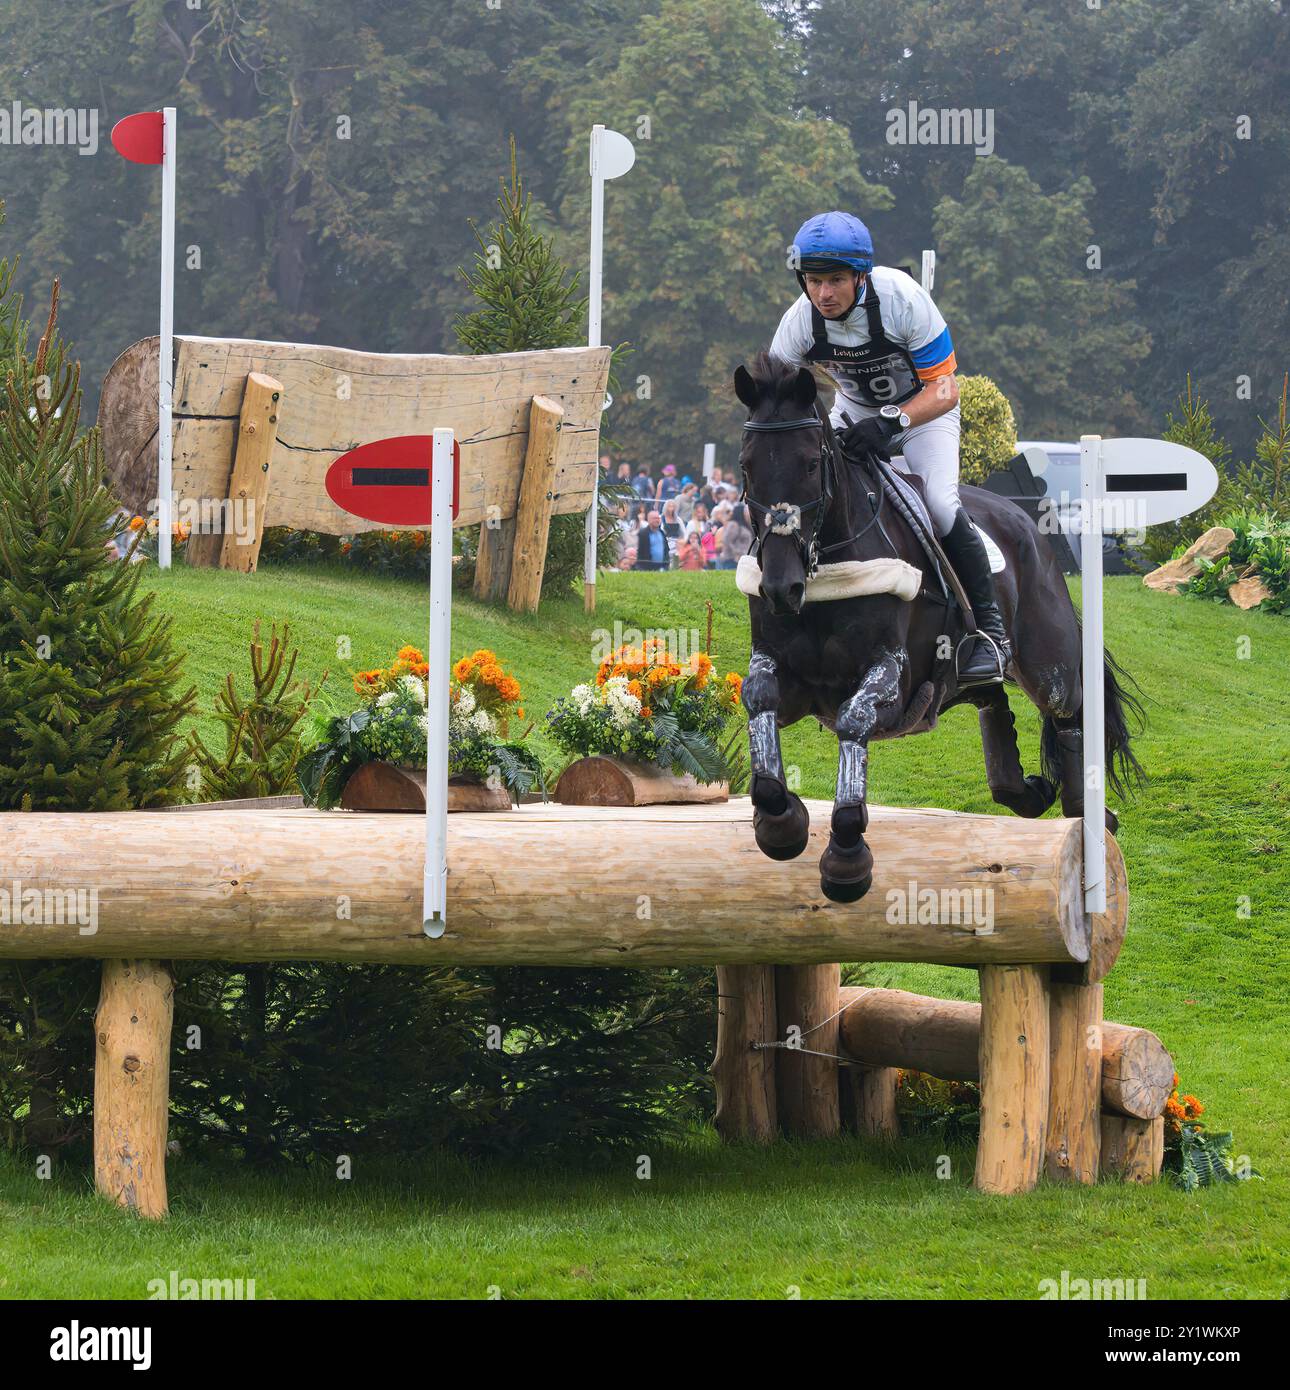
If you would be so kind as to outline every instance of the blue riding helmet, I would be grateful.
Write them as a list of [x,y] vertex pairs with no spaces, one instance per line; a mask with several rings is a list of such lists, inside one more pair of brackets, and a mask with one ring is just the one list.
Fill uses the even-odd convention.
[[853,215],[837,210],[817,215],[807,220],[797,232],[792,245],[798,256],[796,278],[805,292],[804,272],[826,273],[844,266],[858,272],[866,273],[872,270],[874,252],[871,234],[863,222]]

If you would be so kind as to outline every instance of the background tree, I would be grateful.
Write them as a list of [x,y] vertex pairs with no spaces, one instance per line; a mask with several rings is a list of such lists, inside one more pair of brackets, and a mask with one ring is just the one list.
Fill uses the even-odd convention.
[[[607,420],[632,454],[649,463],[690,461],[697,474],[704,440],[733,436],[740,414],[729,384],[734,366],[768,343],[783,311],[799,292],[786,260],[791,237],[804,219],[825,205],[886,205],[889,195],[861,177],[843,129],[814,118],[799,119],[792,107],[798,52],[766,14],[746,0],[664,0],[657,16],[641,20],[636,42],[622,51],[617,67],[597,80],[593,74],[571,107],[575,134],[569,157],[585,156],[585,130],[599,120],[635,139],[637,164],[607,195],[605,320],[609,336],[631,336],[635,349],[631,373]],[[590,196],[584,178],[562,206],[566,225],[585,227]]]
[[1058,438],[1109,421],[1146,423],[1133,389],[1135,368],[1150,352],[1150,336],[1130,315],[1130,289],[1100,270],[1085,268],[1092,230],[1085,209],[1094,192],[1087,180],[1077,181],[1068,191],[1045,195],[1024,171],[994,157],[979,161],[964,184],[962,200],[944,199],[936,210],[936,244],[954,270],[937,299],[953,331],[960,368],[988,373],[1013,405],[1021,435],[1030,438]]

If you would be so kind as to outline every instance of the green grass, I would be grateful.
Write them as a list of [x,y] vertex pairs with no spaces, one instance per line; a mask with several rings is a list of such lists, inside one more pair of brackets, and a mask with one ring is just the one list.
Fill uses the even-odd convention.
[[[257,1297],[463,1296],[632,1297],[824,1296],[1035,1297],[1042,1278],[1146,1278],[1149,1297],[1285,1297],[1287,1290],[1286,1116],[1290,1026],[1283,933],[1290,887],[1290,621],[1147,592],[1135,578],[1107,580],[1107,642],[1144,688],[1150,724],[1137,749],[1153,780],[1120,815],[1132,899],[1127,944],[1106,985],[1106,1016],[1155,1029],[1173,1051],[1181,1077],[1267,1180],[1186,1196],[1166,1185],[1069,1190],[1047,1185],[1021,1199],[988,1198],[971,1190],[972,1152],[953,1148],[951,1177],[936,1179],[936,1142],[783,1144],[768,1152],[719,1148],[710,1132],[651,1153],[652,1177],[643,1182],[627,1160],[552,1166],[394,1165],[338,1182],[329,1171],[271,1179],[182,1157],[170,1164],[172,1218],[158,1227],[126,1219],[94,1198],[84,1171],[64,1168],[40,1182],[24,1160],[0,1159],[0,1298],[57,1295],[144,1297],[153,1277],[255,1277]],[[183,569],[147,579],[171,614],[206,712],[227,670],[243,675],[251,620],[289,620],[302,647],[301,674],[334,671],[328,688],[344,702],[350,670],[385,662],[402,642],[422,643],[427,610],[421,585],[314,570],[267,570],[251,578]],[[492,645],[521,676],[530,719],[589,670],[598,626],[704,630],[704,599],[714,601],[718,666],[747,669],[747,609],[728,574],[602,575],[598,614],[589,619],[575,597],[525,619],[459,599],[454,608],[454,651]],[[933,735],[876,746],[870,787],[875,802],[991,812],[974,713],[954,710]],[[800,767],[804,794],[831,796],[837,744],[812,724],[785,733],[785,761]],[[866,967],[870,983],[973,998],[975,974],[945,967],[890,964]],[[1026,766],[1037,765],[1037,716],[1016,700]],[[340,636],[351,640],[351,659],[336,658]]]

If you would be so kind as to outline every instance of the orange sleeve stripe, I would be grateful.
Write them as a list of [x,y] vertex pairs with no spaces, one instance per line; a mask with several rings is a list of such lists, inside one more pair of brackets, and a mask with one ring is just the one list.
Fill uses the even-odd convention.
[[937,378],[955,373],[957,369],[955,353],[951,353],[949,357],[943,362],[934,366],[926,368],[919,368],[917,373],[919,378],[924,381],[933,380]]

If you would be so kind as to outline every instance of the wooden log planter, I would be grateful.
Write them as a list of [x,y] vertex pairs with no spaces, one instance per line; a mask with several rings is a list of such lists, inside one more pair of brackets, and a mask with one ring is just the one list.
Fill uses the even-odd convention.
[[699,783],[691,774],[675,775],[652,766],[606,756],[593,756],[579,759],[569,765],[559,777],[554,797],[560,804],[592,806],[640,806],[664,804],[721,802],[729,800],[728,783]]
[[[1128,918],[1124,865],[1114,841],[1108,841],[1108,912],[1090,920],[1082,910],[1081,823],[873,807],[868,835],[876,861],[873,889],[859,904],[837,905],[820,895],[817,862],[829,834],[830,803],[809,801],[813,842],[797,861],[771,862],[755,848],[750,802],[613,807],[524,804],[505,815],[461,813],[448,822],[448,930],[434,941],[420,927],[424,831],[419,817],[300,809],[196,809],[180,817],[140,813],[0,813],[0,885],[21,884],[24,900],[49,903],[84,889],[95,905],[90,925],[58,915],[0,923],[0,959],[95,957],[105,962],[96,1087],[96,1180],[101,1191],[146,1215],[163,1215],[166,1069],[174,958],[250,961],[308,959],[427,965],[718,966],[717,1125],[724,1138],[768,1142],[777,1134],[894,1133],[896,1066],[970,1075],[974,1055],[984,1097],[977,1185],[986,1191],[1025,1191],[1052,1160],[1055,1127],[1062,1131],[1068,1175],[1091,1181],[1108,1116],[1110,1160],[1129,1175],[1149,1175],[1159,1144],[1131,1127],[1149,1125],[1164,1067],[1158,1041],[1136,1029],[1100,1024],[1100,979],[1117,954]],[[839,988],[839,961],[936,961],[980,970],[982,1004],[957,1006],[881,990],[858,997]],[[942,912],[902,911],[931,893]],[[848,1106],[840,1105],[839,1057],[865,1064],[843,1068]],[[695,891],[695,853],[704,861],[704,892]]]

